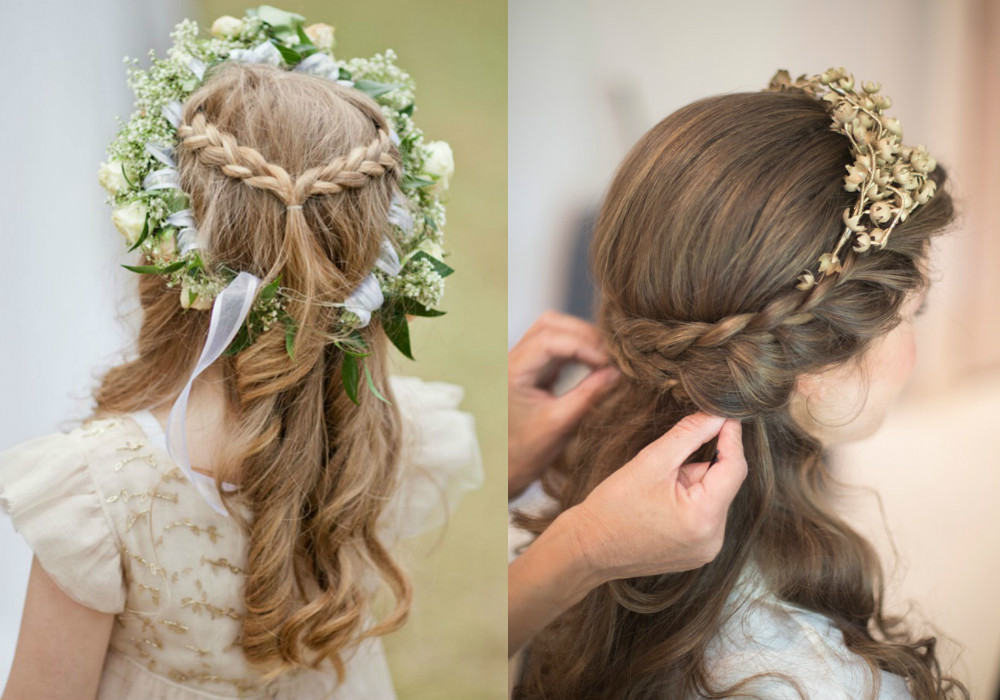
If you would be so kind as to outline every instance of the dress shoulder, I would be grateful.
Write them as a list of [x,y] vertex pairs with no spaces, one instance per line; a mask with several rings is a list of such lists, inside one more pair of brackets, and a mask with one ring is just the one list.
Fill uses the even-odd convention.
[[414,536],[442,525],[457,506],[465,492],[479,488],[483,482],[482,459],[473,415],[458,408],[464,396],[464,389],[458,385],[437,381],[426,381],[416,377],[392,375],[389,380],[400,409],[403,423],[402,472],[400,487],[383,517],[383,534],[390,540]]
[[706,664],[716,689],[722,690],[746,679],[751,679],[740,691],[740,696],[754,696],[777,700],[808,698],[851,700],[870,698],[874,700],[913,700],[902,676],[871,668],[864,659],[847,648],[842,633],[829,618],[817,612],[796,606],[773,595],[756,580],[751,566],[750,576],[744,576],[727,603],[727,617],[706,651]]
[[88,422],[69,432],[56,432],[26,440],[0,453],[0,505],[10,517],[14,527],[25,539],[47,573],[66,594],[81,604],[102,612],[119,613],[125,608],[126,589],[118,538],[104,503],[104,498],[92,466],[87,441],[96,433],[115,428],[114,418]]

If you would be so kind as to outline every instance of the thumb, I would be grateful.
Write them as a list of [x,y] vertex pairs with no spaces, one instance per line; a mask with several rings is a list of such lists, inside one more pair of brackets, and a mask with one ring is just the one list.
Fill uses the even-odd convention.
[[613,366],[605,366],[590,373],[587,377],[571,390],[565,394],[554,399],[553,403],[554,411],[560,424],[564,427],[570,427],[579,422],[589,409],[593,407],[606,392],[617,383],[621,376],[621,372]]

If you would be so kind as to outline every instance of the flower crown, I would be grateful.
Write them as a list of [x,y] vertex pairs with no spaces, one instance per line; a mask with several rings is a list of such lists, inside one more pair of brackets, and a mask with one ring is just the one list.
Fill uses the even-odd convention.
[[[455,167],[450,147],[443,141],[426,142],[413,121],[415,82],[395,64],[396,54],[390,49],[371,58],[335,59],[334,27],[322,23],[303,27],[303,16],[264,5],[247,10],[243,18],[220,16],[211,26],[211,38],[198,38],[198,23],[185,19],[172,32],[173,45],[162,60],[149,51],[150,67],[140,70],[137,59],[126,58],[128,81],[136,96],[135,110],[127,123],[122,123],[108,150],[109,160],[100,166],[99,181],[109,194],[107,202],[115,207],[111,219],[133,250],[140,248],[147,264],[122,266],[136,273],[164,275],[168,287],[180,286],[179,301],[183,308],[214,309],[218,297],[244,273],[211,262],[196,226],[188,195],[180,189],[174,154],[181,135],[190,135],[191,125],[181,125],[182,103],[203,81],[207,69],[226,60],[264,64],[320,76],[365,93],[379,104],[391,128],[390,137],[399,154],[402,173],[399,191],[390,206],[389,219],[395,235],[385,237],[377,266],[341,305],[337,345],[345,354],[341,376],[346,392],[355,403],[362,370],[371,391],[383,400],[361,358],[367,356],[367,347],[359,331],[376,313],[390,341],[411,360],[407,315],[438,316],[445,312],[435,310],[444,292],[444,279],[454,270],[441,260],[445,211],[442,201]],[[248,299],[237,330],[222,351],[231,355],[240,352],[278,321],[284,325],[287,352],[292,360],[297,323],[285,309],[285,301],[297,293],[280,285],[281,276],[263,288],[239,286]]]
[[[895,225],[905,220],[918,205],[926,203],[935,194],[936,182],[927,176],[938,165],[922,144],[915,148],[901,145],[902,128],[898,119],[887,117],[883,112],[893,104],[889,96],[879,95],[880,83],[866,81],[859,93],[855,88],[854,77],[842,68],[833,68],[813,77],[799,76],[793,83],[787,70],[778,70],[765,91],[799,90],[828,103],[832,121],[831,129],[849,138],[855,163],[847,166],[844,189],[849,192],[858,192],[858,201],[843,212],[844,231],[833,251],[820,256],[817,273],[806,270],[798,277],[797,289],[808,290],[824,277],[842,272],[843,268],[839,255],[844,246],[854,237],[853,251],[863,253],[873,248],[884,248]],[[862,217],[867,217],[867,223],[862,223]]]

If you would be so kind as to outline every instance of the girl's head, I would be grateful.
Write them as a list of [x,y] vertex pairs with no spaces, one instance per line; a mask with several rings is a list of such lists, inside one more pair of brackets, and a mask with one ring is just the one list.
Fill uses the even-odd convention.
[[[918,697],[937,697],[943,692],[931,640],[914,641],[882,612],[880,570],[873,550],[823,503],[830,476],[823,459],[823,445],[861,437],[873,431],[911,372],[915,358],[911,320],[926,290],[930,239],[951,223],[954,213],[941,166],[927,176],[937,183],[937,194],[895,227],[885,249],[842,255],[845,269],[805,291],[796,287],[798,275],[837,243],[845,226],[841,215],[858,197],[844,190],[845,166],[854,162],[849,138],[831,129],[828,109],[815,97],[792,91],[722,95],[697,101],[673,113],[646,133],[624,159],[610,187],[597,222],[591,252],[599,297],[598,324],[606,332],[613,359],[627,377],[589,417],[544,485],[564,509],[582,501],[597,484],[687,414],[699,410],[741,420],[750,474],[731,508],[723,550],[715,561],[697,571],[613,582],[596,590],[536,639],[523,692],[525,697],[677,697],[715,690],[702,662],[706,645],[717,630],[723,605],[744,566],[753,560],[778,596],[829,616],[844,632],[847,645],[871,664],[907,676]],[[520,521],[539,532],[552,520],[548,517]],[[692,459],[707,462],[715,447],[708,444]]]
[[[290,292],[285,308],[297,323],[293,361],[288,357],[284,328],[278,323],[237,354],[219,359],[228,405],[226,438],[212,467],[218,481],[240,483],[238,497],[250,507],[250,522],[230,508],[250,536],[242,645],[247,658],[275,671],[328,658],[341,670],[341,651],[362,630],[373,593],[360,584],[373,572],[391,587],[398,604],[384,622],[364,633],[376,636],[402,623],[409,605],[409,582],[376,538],[376,521],[395,485],[401,436],[398,409],[365,393],[356,407],[343,390],[340,377],[344,355],[334,343],[338,306],[372,270],[390,226],[387,216],[399,175],[398,156],[379,106],[363,94],[323,78],[264,65],[223,62],[184,103],[178,158],[179,184],[189,196],[207,261],[258,276],[264,286],[281,274],[281,286]],[[98,414],[121,413],[172,403],[195,366],[209,326],[210,312],[181,307],[177,288],[168,288],[161,275],[142,275],[139,286],[143,318],[135,359],[108,371],[95,393]],[[370,352],[364,363],[389,401],[394,401],[387,380],[387,340],[376,317],[361,332]]]

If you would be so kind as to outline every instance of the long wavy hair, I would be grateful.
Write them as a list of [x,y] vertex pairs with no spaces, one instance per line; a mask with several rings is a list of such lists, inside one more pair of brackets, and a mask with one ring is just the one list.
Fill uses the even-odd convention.
[[[542,484],[557,505],[553,514],[516,516],[518,524],[538,534],[561,512],[581,502],[595,486],[689,413],[700,410],[741,421],[749,475],[730,509],[723,548],[714,561],[694,571],[612,581],[595,589],[533,640],[516,698],[630,698],[731,697],[748,679],[730,688],[716,687],[706,661],[706,648],[720,628],[724,605],[745,567],[755,565],[778,598],[827,616],[842,632],[848,648],[868,663],[878,683],[877,668],[904,676],[915,697],[926,699],[967,694],[963,685],[941,674],[933,637],[915,638],[904,621],[884,611],[884,577],[875,549],[832,510],[827,497],[834,483],[821,444],[794,421],[789,411],[797,376],[857,360],[899,322],[903,300],[926,287],[930,238],[951,226],[955,216],[942,165],[931,174],[938,192],[894,230],[885,250],[846,254],[843,271],[805,292],[795,288],[797,275],[834,246],[843,229],[841,213],[857,198],[843,189],[845,166],[853,162],[848,138],[832,130],[825,104],[800,92],[726,94],[699,100],[673,113],[646,133],[624,159],[602,204],[590,253],[599,294],[598,323],[625,378],[585,420]],[[709,461],[714,441],[692,456],[693,461]]]
[[[216,481],[240,483],[237,493],[222,492],[225,506],[247,534],[249,540],[241,641],[244,654],[269,680],[296,666],[317,667],[326,658],[343,677],[343,655],[355,640],[390,632],[404,623],[411,601],[410,581],[377,537],[376,523],[396,484],[402,436],[399,414],[387,378],[387,338],[376,317],[361,332],[371,354],[364,361],[390,405],[363,391],[356,406],[343,391],[340,376],[344,353],[333,343],[337,309],[329,303],[343,301],[372,269],[389,226],[387,213],[400,176],[398,154],[388,135],[390,130],[378,105],[362,93],[322,78],[265,66],[225,62],[185,101],[177,156],[180,184],[189,197],[201,236],[210,241],[206,254],[211,262],[258,275],[262,287],[281,275],[281,286],[293,291],[285,307],[297,323],[293,362],[286,351],[284,328],[278,323],[237,354],[219,358],[227,402],[225,440],[213,465]],[[96,417],[171,404],[194,368],[210,323],[209,312],[182,308],[177,287],[168,287],[160,275],[141,275],[138,283],[142,317],[135,358],[107,371],[94,392]],[[373,592],[361,582],[373,576],[391,589],[394,603],[376,625],[366,626]],[[248,522],[230,501],[237,497],[253,514]]]

